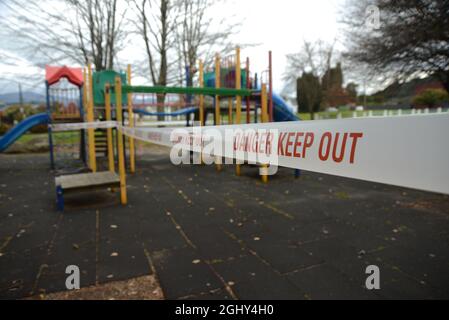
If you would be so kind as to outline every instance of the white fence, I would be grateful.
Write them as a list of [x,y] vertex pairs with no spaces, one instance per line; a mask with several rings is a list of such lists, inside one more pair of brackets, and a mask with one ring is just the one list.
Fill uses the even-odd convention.
[[391,117],[412,115],[416,115],[441,114],[445,114],[449,112],[449,108],[441,108],[431,109],[428,108],[424,109],[413,109],[405,110],[401,109],[393,110],[375,110],[363,111],[343,112],[328,112],[324,114],[323,113],[315,115],[315,120],[333,119],[354,118],[360,118],[383,117]]

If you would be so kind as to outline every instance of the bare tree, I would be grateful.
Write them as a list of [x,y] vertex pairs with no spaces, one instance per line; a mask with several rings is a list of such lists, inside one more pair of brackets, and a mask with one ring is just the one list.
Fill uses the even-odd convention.
[[147,58],[150,79],[153,85],[159,85],[166,86],[169,80],[169,68],[173,62],[170,61],[172,55],[171,48],[173,48],[175,39],[174,34],[177,24],[178,12],[179,14],[177,0],[133,0],[134,6],[137,13],[137,20],[135,24],[137,31],[143,41]]
[[63,0],[59,1],[39,0],[10,0],[4,4],[6,14],[0,18],[0,25],[7,33],[7,37],[15,39],[17,43],[21,43],[22,47],[16,47],[15,50],[24,50],[28,52],[28,58],[38,65],[42,66],[47,63],[70,63],[74,62],[84,64],[91,60],[97,70],[113,69],[117,52],[121,49],[125,36],[122,31],[123,23],[126,12],[126,6],[121,6],[125,9],[119,9],[118,0]]
[[[192,86],[193,82],[193,78],[197,70],[194,67],[201,56],[207,65],[212,63],[216,51],[224,55],[231,54],[237,45],[232,41],[232,37],[237,33],[241,25],[240,21],[234,21],[233,17],[227,16],[217,20],[217,17],[213,15],[211,10],[218,5],[226,3],[226,0],[179,0],[178,4],[180,9],[179,21],[176,34],[176,42],[179,58],[179,74],[182,76],[186,67],[190,70],[190,74],[187,85]],[[249,46],[247,44],[242,46]]]
[[[314,112],[319,111],[320,104],[323,99],[322,87],[329,87],[330,83],[322,83],[322,81],[330,82],[330,77],[325,77],[326,73],[330,70],[334,62],[339,58],[339,54],[335,49],[335,39],[331,44],[319,39],[313,42],[304,39],[299,52],[287,55],[287,65],[283,77],[285,84],[283,92],[288,95],[295,93],[298,103],[298,107],[304,111],[310,112],[312,120]],[[312,92],[301,92],[304,90],[312,90]],[[320,91],[319,94],[315,91]],[[317,90],[317,83],[319,88]]]
[[[170,66],[174,63],[170,57],[175,56],[171,52],[171,48],[173,48],[176,37],[174,36],[178,21],[179,7],[177,0],[134,0],[133,3],[138,17],[135,25],[138,33],[141,37],[143,41],[147,58],[149,71],[149,76],[153,85],[162,86],[166,86],[169,81]],[[164,112],[163,104],[166,98],[162,95],[158,95],[157,100],[158,107],[157,108],[158,112]],[[162,120],[165,118],[159,115],[158,119]]]
[[283,76],[283,79],[289,84],[295,84],[298,77],[305,73],[309,73],[321,79],[325,73],[329,70],[336,59],[338,54],[335,49],[335,41],[331,43],[327,43],[322,40],[317,40],[314,42],[304,40],[299,52],[287,55],[287,66]]
[[[404,80],[425,74],[437,76],[448,91],[449,89],[449,27],[449,1],[445,0],[352,0],[347,4],[343,21],[347,28],[347,41],[348,51],[346,55],[353,63],[369,66],[373,74],[385,74]],[[369,22],[372,15],[379,13],[379,22],[376,26]],[[370,8],[375,8],[371,12]]]

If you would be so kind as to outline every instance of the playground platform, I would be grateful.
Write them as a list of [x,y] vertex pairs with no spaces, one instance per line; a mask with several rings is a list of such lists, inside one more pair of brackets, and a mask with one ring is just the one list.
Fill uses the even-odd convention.
[[[137,174],[128,176],[129,205],[122,207],[116,194],[103,191],[66,195],[66,212],[58,213],[55,204],[54,177],[48,170],[49,162],[48,155],[0,155],[0,295],[1,299],[36,297],[44,293],[65,291],[66,265],[79,265],[81,272],[81,286],[86,287],[152,275],[158,280],[166,299],[432,299],[449,298],[449,197],[441,195],[330,176],[305,172],[299,180],[293,180],[292,170],[283,169],[265,185],[261,183],[254,168],[242,168],[243,177],[235,177],[233,166],[226,167],[218,174],[214,167],[188,166],[176,167],[171,165],[165,151],[159,148],[153,155],[138,160]],[[364,288],[366,265],[378,265],[381,273],[381,290],[369,291]]]

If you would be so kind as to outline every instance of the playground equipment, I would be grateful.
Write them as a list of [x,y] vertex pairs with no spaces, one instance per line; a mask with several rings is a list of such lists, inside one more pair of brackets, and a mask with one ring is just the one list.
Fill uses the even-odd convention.
[[40,113],[27,118],[8,131],[5,135],[0,138],[0,152],[3,152],[24,134],[32,128],[39,125],[48,124],[49,119],[47,113]]
[[[173,116],[190,114],[206,130],[209,123],[206,113],[213,113],[215,126],[209,128],[223,133],[227,129],[234,129],[232,139],[220,142],[236,146],[248,156],[248,139],[252,137],[242,135],[241,130],[271,130],[276,132],[277,147],[269,151],[277,156],[275,162],[258,162],[263,181],[267,182],[266,166],[272,165],[318,172],[430,191],[449,194],[449,173],[447,165],[449,154],[445,138],[449,133],[449,115],[415,115],[391,118],[379,118],[302,122],[269,123],[270,119],[284,121],[298,119],[290,111],[288,105],[272,91],[270,68],[259,77],[250,73],[248,58],[244,69],[241,65],[238,48],[234,56],[222,59],[216,55],[213,68],[205,72],[203,62],[199,62],[197,87],[132,86],[131,81],[131,67],[126,73],[108,72],[104,74],[93,72],[90,66],[81,72],[66,67],[50,69],[47,75],[47,114],[36,115],[21,122],[0,140],[0,147],[6,148],[22,134],[34,125],[48,123],[52,162],[60,166],[61,153],[69,153],[56,146],[72,131],[78,139],[67,139],[72,146],[70,159],[82,164],[85,171],[77,170],[78,174],[68,174],[69,170],[57,171],[56,184],[58,209],[64,209],[64,194],[82,189],[103,188],[120,189],[120,200],[122,204],[127,204],[126,177],[126,167],[131,173],[135,172],[135,139],[172,147],[176,143],[170,140],[174,129],[136,126],[136,115],[162,116],[160,110],[148,110],[155,107],[162,109],[162,114]],[[217,159],[217,169],[221,168],[221,158],[238,159],[232,149],[210,154]],[[187,128],[185,149],[190,150],[190,138],[194,138],[194,128]],[[268,148],[257,143],[255,154],[267,153]],[[241,174],[241,164],[235,166],[237,175]],[[104,142],[104,149],[98,150],[99,143]],[[203,153],[201,136],[199,153]],[[97,136],[99,131],[104,135],[101,140]],[[420,153],[414,153],[418,145]],[[155,122],[159,126],[165,122]]]
[[55,132],[52,127],[58,124],[65,123],[82,122],[84,118],[84,113],[82,91],[84,83],[81,68],[58,67],[46,66],[46,95],[48,126],[48,134],[49,140],[51,168],[62,172],[65,170],[78,170],[83,168],[86,160],[84,130],[67,131],[63,133]]
[[[134,128],[137,116],[154,117],[171,119],[185,115],[187,127],[196,121],[202,126],[208,125],[207,119],[208,113],[213,113],[213,123],[218,126],[222,124],[240,124],[244,119],[242,111],[246,111],[246,122],[251,123],[250,113],[254,113],[254,122],[268,122],[272,119],[297,120],[280,97],[273,95],[271,83],[271,52],[267,81],[262,77],[258,79],[257,74],[251,79],[248,58],[243,69],[241,65],[239,47],[234,54],[222,59],[217,54],[212,68],[205,73],[204,64],[200,60],[198,68],[190,67],[186,70],[199,70],[198,87],[167,87],[131,86],[131,69],[129,65],[126,73],[121,73],[110,70],[94,72],[89,64],[86,69],[46,66],[47,113],[30,117],[18,125],[0,140],[0,150],[4,150],[19,137],[33,126],[40,124],[48,124],[51,168],[56,170],[56,179],[57,203],[60,210],[64,209],[64,194],[83,189],[120,187],[121,204],[127,204],[126,183],[126,166],[131,173],[135,173],[135,153],[134,136],[129,134],[125,139],[124,130]],[[217,158],[217,169],[221,169],[221,159]],[[240,165],[236,165],[236,173],[240,176]],[[262,175],[263,181],[267,182],[267,175]],[[194,74],[186,74],[193,80]],[[245,107],[241,105],[245,98]]]
[[[246,111],[246,120],[247,124],[251,123],[253,113],[253,123],[276,121],[299,121],[299,119],[291,110],[281,97],[273,93],[272,86],[272,76],[271,51],[269,55],[268,69],[263,72],[260,80],[256,73],[253,78],[250,71],[250,61],[248,57],[243,67],[240,58],[240,49],[236,48],[235,54],[222,58],[217,54],[211,67],[205,70],[203,62],[199,61],[198,67],[192,66],[186,68],[187,72],[186,78],[191,80],[197,77],[198,87],[175,88],[155,87],[137,87],[132,89],[133,101],[140,101],[133,107],[133,112],[141,116],[152,116],[157,118],[166,117],[171,120],[175,117],[186,116],[187,127],[191,124],[191,116],[194,115],[194,121],[202,126],[209,124],[209,114],[213,115],[212,123],[216,126],[226,124],[241,124],[245,119],[242,112]],[[236,165],[236,175],[241,175],[241,165]],[[221,169],[220,159],[217,159],[217,170]],[[226,94],[216,94],[222,88]],[[194,69],[198,71],[198,77],[193,74]],[[158,111],[151,111],[148,109],[157,107]],[[266,182],[268,177],[263,175],[262,179]],[[295,171],[295,175],[299,176],[299,171]],[[241,91],[246,89],[244,96]]]
[[[55,180],[58,210],[64,210],[64,194],[84,190],[88,190],[100,188],[120,188],[121,194],[121,203],[126,205],[126,178],[115,173],[113,133],[116,124],[100,120],[112,121],[113,117],[110,106],[110,95],[104,95],[104,90],[94,92],[94,82],[101,84],[107,84],[110,80],[124,75],[111,72],[93,74],[89,64],[87,70],[66,68],[48,68],[46,80],[49,127],[50,150],[52,167],[58,169]],[[71,174],[78,167],[72,163],[61,167],[59,159],[61,155],[66,150],[55,147],[55,141],[62,138],[67,143],[73,143],[72,138],[67,142],[68,135],[75,133],[81,138],[75,142],[79,144],[79,153],[71,156],[72,160],[81,160],[81,170],[77,170],[75,174]],[[79,94],[79,104],[74,107],[73,102],[69,100],[71,90],[65,85],[61,88],[53,85],[67,82],[76,86]],[[119,167],[124,169],[123,137],[118,133],[117,153]],[[108,171],[100,171],[103,163],[98,163],[97,159],[105,158],[106,154],[108,159]],[[122,105],[121,93],[112,99]],[[121,121],[122,112],[117,110],[115,114],[117,121]],[[104,143],[102,150],[98,148],[100,143]],[[61,93],[66,99],[61,103]]]

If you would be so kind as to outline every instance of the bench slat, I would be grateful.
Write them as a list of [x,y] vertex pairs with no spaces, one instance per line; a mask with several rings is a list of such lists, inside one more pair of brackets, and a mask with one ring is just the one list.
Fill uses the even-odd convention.
[[111,172],[100,172],[98,173],[93,173],[79,174],[62,176],[55,178],[55,184],[65,190],[80,188],[84,188],[101,186],[106,185],[117,184],[121,183],[118,174]]

